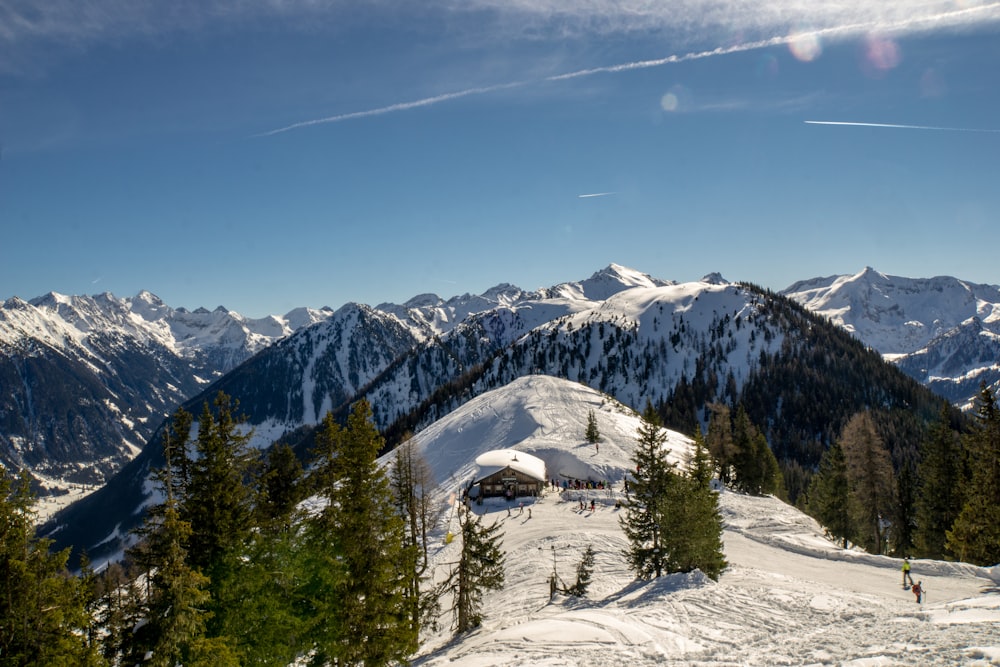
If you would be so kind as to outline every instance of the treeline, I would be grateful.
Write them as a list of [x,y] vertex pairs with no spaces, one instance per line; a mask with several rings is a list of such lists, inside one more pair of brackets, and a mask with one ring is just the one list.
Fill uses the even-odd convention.
[[877,411],[858,412],[849,420],[823,457],[805,495],[805,508],[822,523],[830,534],[847,546],[851,541],[874,553],[916,554],[921,557],[954,559],[987,566],[1000,562],[1000,412],[995,394],[984,384],[976,401],[971,423],[967,428],[955,423],[952,407],[942,404],[939,416],[919,442],[917,456],[894,468],[889,447],[880,433]]
[[65,567],[70,550],[50,553],[50,541],[35,537],[28,479],[0,481],[0,573],[5,591],[0,602],[0,665],[118,665],[185,666],[268,665],[382,665],[402,663],[416,650],[421,629],[438,623],[441,599],[449,601],[459,633],[476,626],[481,618],[482,592],[503,585],[503,558],[497,526],[484,526],[468,513],[460,512],[460,554],[440,586],[428,582],[428,534],[437,518],[428,496],[436,485],[428,467],[410,441],[399,447],[387,471],[375,462],[384,445],[367,402],[356,403],[342,426],[328,413],[316,435],[307,473],[289,445],[276,444],[264,455],[249,446],[250,435],[241,426],[235,402],[220,392],[211,405],[205,402],[194,437],[193,416],[181,408],[168,423],[163,438],[164,465],[152,473],[157,497],[124,560],[96,573],[85,562],[80,576],[71,576]]

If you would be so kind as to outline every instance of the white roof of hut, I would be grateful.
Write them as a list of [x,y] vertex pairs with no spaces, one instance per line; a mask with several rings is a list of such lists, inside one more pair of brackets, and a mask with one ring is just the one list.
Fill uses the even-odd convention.
[[507,467],[543,482],[546,478],[546,468],[543,460],[533,455],[511,449],[486,451],[476,458],[475,462],[480,467],[480,471],[476,478],[477,482]]

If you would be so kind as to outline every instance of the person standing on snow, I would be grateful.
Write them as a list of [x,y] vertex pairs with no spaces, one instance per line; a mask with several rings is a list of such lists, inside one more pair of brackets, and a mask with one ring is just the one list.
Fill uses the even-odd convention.
[[922,601],[923,595],[922,582],[918,582],[913,585],[911,590],[916,595],[916,601],[919,605]]
[[912,577],[910,573],[911,569],[911,566],[909,561],[909,557],[903,559],[902,572],[903,579],[902,584],[905,589],[908,582],[912,587],[913,583]]

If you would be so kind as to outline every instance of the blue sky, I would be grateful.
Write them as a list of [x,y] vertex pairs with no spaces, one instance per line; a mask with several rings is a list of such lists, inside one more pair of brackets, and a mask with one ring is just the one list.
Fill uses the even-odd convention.
[[256,318],[296,307],[403,301],[419,293],[479,293],[502,281],[530,289],[583,278],[614,261],[665,279],[692,280],[711,272],[780,289],[801,278],[857,272],[869,265],[889,274],[917,277],[952,275],[976,282],[1000,284],[1000,2],[975,2],[678,0],[659,4],[636,0],[430,0],[426,2],[256,2],[103,0],[0,0],[0,297],[152,291],[174,307],[225,306]]

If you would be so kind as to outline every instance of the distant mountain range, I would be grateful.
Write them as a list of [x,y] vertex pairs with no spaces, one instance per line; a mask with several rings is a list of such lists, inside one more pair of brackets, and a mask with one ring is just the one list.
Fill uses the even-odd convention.
[[[754,317],[745,294],[716,273],[686,287],[613,264],[587,279],[532,291],[504,283],[479,295],[466,294],[445,300],[434,294],[419,295],[403,304],[347,304],[335,311],[300,308],[285,315],[252,320],[221,307],[213,311],[172,309],[147,291],[133,297],[45,295],[29,302],[11,297],[0,309],[0,463],[27,467],[52,485],[67,481],[99,485],[138,453],[168,413],[210,386],[239,398],[262,443],[319,420],[325,412],[365,394],[372,400],[380,426],[392,424],[475,366],[493,361],[502,367],[496,377],[540,369],[578,379],[631,404],[665,396],[681,378],[690,379],[698,369],[700,338],[726,329],[727,345],[739,347],[745,356],[738,362],[729,351],[719,369],[740,383],[753,369],[746,355],[759,353],[763,342],[744,340],[732,321]],[[951,402],[966,407],[982,381],[1000,384],[1000,288],[948,278],[912,279],[887,276],[867,268],[856,275],[812,279],[796,283],[780,293],[828,318]],[[536,359],[530,342],[542,336],[559,337],[582,348],[559,359]],[[666,339],[674,352],[647,371],[633,367],[642,348]],[[605,322],[625,338],[614,342],[580,333]],[[642,299],[653,299],[660,313],[651,315]]]
[[888,360],[947,400],[963,408],[970,407],[982,381],[995,389],[1000,387],[1000,286],[973,283],[946,276],[918,279],[885,275],[870,267],[857,274],[814,279],[798,282],[781,292],[810,310],[826,317],[878,351]]
[[5,467],[25,467],[56,486],[61,482],[98,485],[138,453],[169,411],[276,340],[330,316],[331,310],[296,309],[284,316],[252,320],[220,307],[213,311],[172,309],[150,292],[141,292],[133,298],[119,298],[107,293],[93,296],[67,296],[51,293],[27,302],[15,297],[0,305],[0,461]]
[[[779,460],[810,468],[853,413],[871,407],[895,413],[887,442],[896,455],[910,456],[924,423],[939,413],[939,398],[841,329],[789,299],[752,285],[729,283],[716,273],[691,283],[671,283],[614,264],[586,279],[528,293],[507,284],[483,294],[443,300],[428,294],[401,305],[348,304],[270,345],[190,398],[183,406],[196,416],[219,390],[236,399],[254,433],[252,443],[262,448],[281,438],[306,454],[316,424],[328,411],[342,417],[354,401],[365,397],[373,407],[375,421],[391,445],[406,431],[417,433],[476,397],[530,375],[549,375],[585,385],[628,407],[641,409],[647,401],[668,411],[668,425],[684,431],[707,419],[706,403],[740,401],[753,422],[762,426]],[[148,498],[150,469],[162,465],[162,451],[155,433],[141,453],[99,490],[56,515],[42,530],[62,546],[86,547],[95,560],[121,549]],[[472,423],[467,437],[477,437]]]

